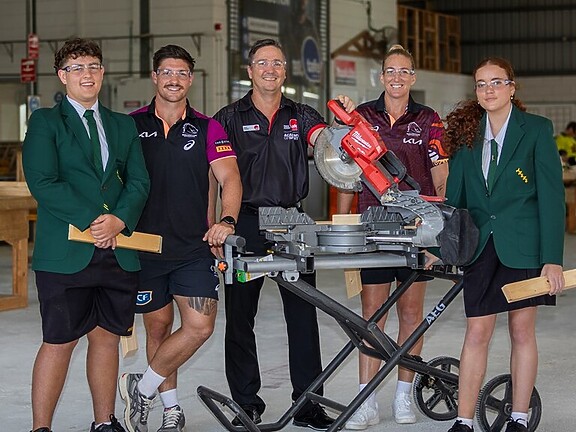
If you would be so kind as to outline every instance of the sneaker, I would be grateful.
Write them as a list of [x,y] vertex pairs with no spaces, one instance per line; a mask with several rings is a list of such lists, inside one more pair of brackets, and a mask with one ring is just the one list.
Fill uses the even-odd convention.
[[95,422],[92,423],[91,427],[90,432],[126,432],[125,430],[118,421],[113,415],[110,415],[110,418],[111,424],[103,424],[96,428],[95,426]]
[[52,432],[49,428],[45,427],[43,427],[41,428],[36,429],[32,431],[29,432]]
[[345,425],[345,429],[352,430],[365,430],[369,426],[373,426],[379,423],[379,410],[377,402],[373,404],[369,404],[365,402],[359,407],[356,411],[348,420]]
[[149,398],[139,392],[137,386],[138,383],[142,377],[142,374],[137,374],[123,373],[119,380],[119,391],[122,399],[126,405],[124,413],[124,421],[126,426],[130,432],[148,432],[148,427],[147,422],[149,413],[154,396]]
[[[247,414],[254,424],[258,424],[261,423],[261,413],[259,412],[257,408],[251,405],[247,405],[242,407],[243,411]],[[243,426],[242,422],[238,416],[236,416],[232,421],[232,425],[235,426]]]
[[411,399],[409,394],[404,394],[394,399],[392,406],[393,415],[396,423],[401,424],[411,424],[416,423],[416,417],[414,412],[412,408],[412,404]]
[[515,421],[510,419],[507,424],[507,426],[505,432],[528,432],[528,428],[521,423],[517,420]]
[[317,403],[311,403],[311,407],[307,408],[305,405],[305,412],[299,412],[294,416],[293,423],[295,426],[306,427],[316,430],[327,430],[331,426],[334,421],[334,419],[328,416],[323,407]]
[[454,424],[448,431],[449,432],[473,432],[473,428],[471,428],[468,426],[464,424],[459,420],[457,420]]
[[184,430],[185,422],[185,417],[182,408],[178,405],[170,408],[164,409],[163,414],[163,418],[161,427],[159,428],[157,432],[181,432]]

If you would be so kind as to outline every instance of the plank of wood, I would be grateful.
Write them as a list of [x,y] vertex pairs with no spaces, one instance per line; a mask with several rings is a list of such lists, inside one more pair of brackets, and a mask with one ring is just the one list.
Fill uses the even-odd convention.
[[132,334],[129,336],[122,336],[120,339],[122,357],[125,358],[134,354],[135,354],[138,349],[138,342],[136,334],[136,328],[135,323],[132,328]]
[[[162,253],[162,237],[158,235],[138,232],[134,232],[129,237],[122,234],[118,234],[117,238],[117,246],[122,248],[157,253]],[[69,226],[68,239],[70,240],[90,243],[94,243],[95,241],[91,234],[89,229],[82,231],[70,224]]]
[[[535,297],[548,293],[550,289],[549,281],[546,277],[541,276],[541,277],[534,278],[507,284],[502,287],[502,290],[509,304],[510,303]],[[569,289],[576,288],[576,269],[564,271],[565,285],[565,290]]]

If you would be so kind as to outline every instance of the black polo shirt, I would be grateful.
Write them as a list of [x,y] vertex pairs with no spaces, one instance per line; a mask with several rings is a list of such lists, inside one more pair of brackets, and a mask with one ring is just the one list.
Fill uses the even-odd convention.
[[309,187],[308,158],[308,145],[311,134],[318,129],[326,126],[324,119],[316,110],[307,105],[295,102],[282,96],[279,108],[270,123],[265,115],[253,105],[250,91],[243,98],[220,110],[214,117],[223,125],[235,151],[243,185],[243,196],[242,203],[251,207],[270,206],[292,207],[307,196]]
[[155,99],[149,105],[131,113],[136,123],[141,141],[143,152],[151,183],[149,196],[137,227],[139,231],[163,235],[163,247],[162,254],[142,254],[147,259],[183,260],[210,255],[209,246],[202,239],[208,228],[207,220],[208,198],[208,175],[211,162],[228,157],[235,157],[225,132],[218,122],[194,110],[187,104],[185,115],[165,132],[164,123],[155,115]]

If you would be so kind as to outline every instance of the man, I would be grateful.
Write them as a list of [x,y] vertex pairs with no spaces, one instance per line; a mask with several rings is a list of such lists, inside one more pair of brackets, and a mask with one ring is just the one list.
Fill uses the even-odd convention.
[[[309,106],[295,102],[283,96],[281,88],[286,78],[286,58],[279,44],[270,38],[255,42],[249,53],[248,73],[254,88],[240,100],[220,110],[215,117],[224,127],[234,145],[243,182],[243,195],[236,233],[245,238],[247,250],[265,256],[267,247],[264,236],[259,233],[258,206],[298,207],[307,194],[309,181],[307,148],[309,143],[313,143],[326,124],[320,114]],[[233,398],[255,423],[259,423],[266,404],[258,395],[261,384],[254,330],[254,322],[263,278],[246,283],[236,283],[225,286],[226,308],[225,361],[227,378]],[[296,400],[309,386],[322,370],[316,308],[280,286],[288,334],[290,375],[293,388],[292,399]],[[294,425],[321,430],[327,429],[333,422],[320,405],[310,402],[294,416]],[[347,98],[340,97],[348,112],[354,109],[353,103]],[[315,284],[315,275],[304,275],[303,280]],[[239,419],[235,418],[233,424],[240,425]]]
[[[151,192],[138,227],[140,231],[162,234],[163,238],[163,251],[161,255],[141,253],[142,270],[140,281],[137,311],[143,313],[147,339],[146,345],[149,366],[144,374],[124,374],[119,381],[120,394],[126,403],[125,422],[129,432],[144,432],[148,430],[147,420],[151,402],[158,390],[164,406],[163,420],[159,432],[177,432],[183,429],[185,421],[176,393],[177,378],[176,372],[212,334],[216,317],[218,294],[218,278],[213,269],[214,260],[209,247],[220,247],[227,236],[233,233],[240,205],[242,189],[236,158],[225,132],[219,123],[194,110],[187,101],[187,94],[192,84],[195,61],[183,47],[168,44],[154,53],[152,79],[157,93],[150,104],[132,114],[140,133],[146,163],[151,179]],[[221,186],[222,220],[208,228],[208,197],[210,170]],[[181,327],[171,334],[174,314],[173,299],[180,313]]]
[[[36,110],[30,118],[23,149],[23,166],[29,189],[38,203],[38,218],[32,267],[35,271],[42,321],[43,341],[35,361],[32,380],[33,431],[50,432],[55,409],[63,387],[74,347],[82,336],[88,335],[87,376],[92,398],[94,418],[90,432],[124,432],[123,428],[113,415],[115,405],[119,336],[131,334],[137,288],[137,272],[140,268],[137,252],[116,247],[116,236],[121,233],[129,235],[133,232],[145,203],[149,188],[149,181],[134,121],[128,116],[110,111],[98,102],[104,74],[101,49],[95,42],[76,38],[67,41],[55,55],[54,67],[59,78],[66,88],[66,97],[53,108]],[[95,240],[95,245],[67,240],[69,223],[81,230],[89,229]]]

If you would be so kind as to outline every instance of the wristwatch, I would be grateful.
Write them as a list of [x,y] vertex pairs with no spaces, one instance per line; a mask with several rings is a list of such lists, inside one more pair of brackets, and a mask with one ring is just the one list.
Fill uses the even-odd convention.
[[231,216],[225,216],[221,218],[220,222],[223,222],[230,225],[235,229],[236,225],[236,220]]

